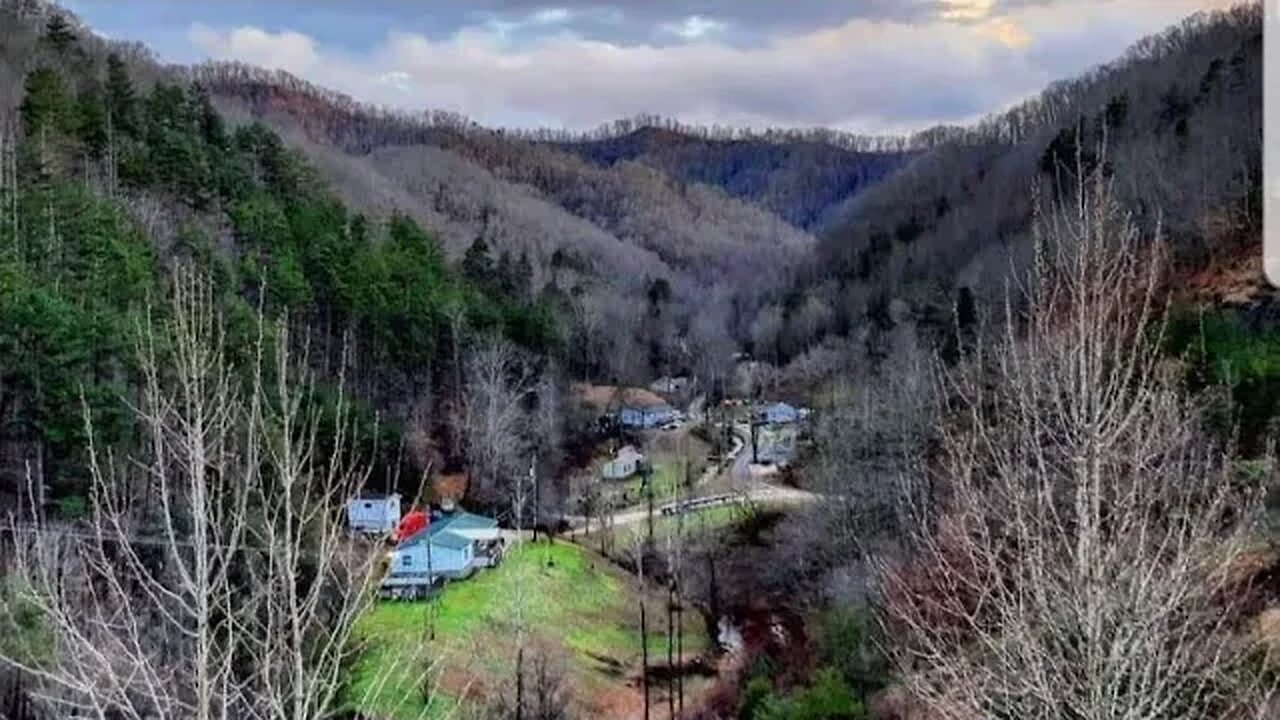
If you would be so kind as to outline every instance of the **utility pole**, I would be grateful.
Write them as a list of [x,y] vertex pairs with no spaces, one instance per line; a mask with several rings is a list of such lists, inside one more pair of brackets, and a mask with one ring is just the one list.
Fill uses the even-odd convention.
[[668,664],[667,691],[668,717],[676,718],[675,695],[675,690],[674,686],[676,669],[675,646],[676,642],[675,617],[675,580],[673,576],[668,582],[667,615],[667,660]]
[[642,652],[642,676],[644,699],[644,720],[650,720],[650,694],[649,661],[645,604],[643,597],[644,588],[642,580],[640,607],[641,636]]
[[760,423],[753,413],[749,420],[750,434],[752,449],[752,460],[753,464],[759,464],[758,445],[758,430]]
[[653,546],[654,534],[654,499],[652,483],[652,468],[647,459],[641,464],[642,480],[642,486],[646,496],[647,510],[646,516],[647,526],[647,534],[648,542],[646,551]]
[[533,513],[533,531],[532,540],[536,544],[538,535],[538,525],[539,501],[540,497],[538,477],[536,471],[536,455],[531,458],[529,470],[529,475],[534,492]]

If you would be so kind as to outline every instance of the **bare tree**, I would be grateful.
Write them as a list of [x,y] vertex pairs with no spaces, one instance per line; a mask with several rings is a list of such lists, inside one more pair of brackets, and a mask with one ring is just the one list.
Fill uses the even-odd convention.
[[489,705],[486,716],[490,720],[569,720],[573,717],[570,706],[570,698],[564,679],[565,673],[563,663],[544,648],[533,648],[529,653],[530,657],[522,663],[521,674],[517,680],[518,690],[513,693],[510,689],[498,694]]
[[[12,580],[22,603],[34,609],[50,646],[43,651],[0,654],[0,663],[20,668],[38,683],[32,694],[54,713],[123,718],[321,718],[339,707],[343,671],[357,649],[354,624],[370,600],[377,567],[377,547],[346,539],[339,508],[364,485],[365,473],[350,442],[344,403],[340,399],[333,428],[325,427],[310,399],[309,379],[289,355],[290,342],[283,325],[262,321],[249,373],[238,372],[225,351],[222,327],[208,284],[190,273],[175,275],[172,310],[162,322],[149,315],[140,325],[141,402],[133,409],[146,447],[134,457],[118,458],[94,444],[94,427],[86,410],[92,522],[86,529],[11,523],[15,546]],[[158,502],[145,513],[132,493],[143,486]]]
[[[529,434],[529,399],[535,389],[536,378],[526,359],[512,345],[493,338],[472,353],[468,363],[466,408],[467,454],[472,480],[471,492],[482,501],[494,503],[511,498],[513,482],[527,470],[531,449]],[[528,511],[527,504],[521,503],[520,512]]]
[[1259,510],[1255,488],[1241,481],[1229,453],[1205,443],[1195,406],[1160,359],[1157,284],[1161,278],[1159,242],[1148,242],[1115,203],[1100,173],[1075,187],[1072,200],[1038,220],[1036,262],[1019,308],[993,352],[942,376],[944,411],[936,472],[918,471],[913,480],[937,479],[941,508],[916,503],[910,528],[914,552],[905,562],[881,561],[878,574],[882,616],[904,683],[935,717],[967,720],[986,717],[1119,719],[1265,717],[1268,693],[1248,671],[1249,644],[1236,632],[1242,596],[1241,562],[1254,539]]

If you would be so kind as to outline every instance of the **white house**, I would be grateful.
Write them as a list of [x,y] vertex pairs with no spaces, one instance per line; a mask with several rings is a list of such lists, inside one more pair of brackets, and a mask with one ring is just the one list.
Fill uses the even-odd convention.
[[620,480],[628,478],[635,474],[645,459],[644,455],[632,446],[628,445],[619,450],[615,457],[603,465],[602,476],[608,480]]
[[364,494],[350,500],[347,507],[349,529],[354,532],[379,534],[391,532],[401,520],[400,494]]
[[496,520],[460,511],[433,513],[428,525],[409,537],[402,539],[390,555],[388,572],[382,583],[383,594],[395,597],[421,597],[432,587],[444,580],[467,578],[477,569],[495,565],[501,560],[503,544]]

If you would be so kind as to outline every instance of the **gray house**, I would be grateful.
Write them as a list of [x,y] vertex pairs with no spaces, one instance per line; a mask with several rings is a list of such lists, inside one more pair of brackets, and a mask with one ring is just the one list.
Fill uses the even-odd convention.
[[630,477],[639,471],[640,467],[645,460],[645,456],[632,446],[628,445],[620,449],[615,457],[602,466],[602,477],[607,480],[622,480]]
[[623,427],[635,430],[654,429],[679,418],[679,414],[667,401],[652,391],[642,388],[634,388],[607,386],[577,385],[575,390],[584,405],[596,411],[600,417],[614,420]]
[[496,520],[460,511],[434,513],[427,527],[402,540],[390,554],[388,571],[382,582],[382,594],[389,597],[404,598],[422,597],[433,587],[445,581],[466,578],[478,569],[495,565],[501,560],[503,544]]

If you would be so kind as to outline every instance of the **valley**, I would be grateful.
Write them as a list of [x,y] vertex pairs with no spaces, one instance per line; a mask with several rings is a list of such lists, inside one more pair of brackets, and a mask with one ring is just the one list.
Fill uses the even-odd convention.
[[895,135],[693,124],[646,113],[586,131],[485,127],[455,112],[376,106],[285,72],[233,61],[167,63],[146,47],[102,35],[65,8],[42,0],[0,0],[0,720],[216,718],[422,720],[856,720],[1276,717],[1280,556],[1274,441],[1280,409],[1280,314],[1262,274],[1262,3],[1202,11],[1134,44],[1123,55],[970,122]]

